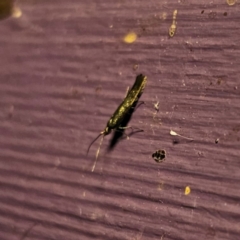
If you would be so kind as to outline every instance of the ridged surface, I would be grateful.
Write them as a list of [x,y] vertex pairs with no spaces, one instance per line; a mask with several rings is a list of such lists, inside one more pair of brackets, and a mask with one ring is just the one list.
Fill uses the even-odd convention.
[[[239,82],[240,26],[239,3],[229,7],[225,1],[142,1],[79,1],[69,0],[47,1],[28,0],[17,2],[22,12],[21,18],[5,18],[0,21],[0,195],[0,240],[54,239],[58,240],[91,239],[115,240],[192,239],[239,239],[240,233],[240,176],[240,90]],[[92,147],[87,158],[86,151],[90,143],[104,128],[109,118],[125,96],[127,87],[131,87],[138,73],[147,74],[148,82],[141,99],[145,104],[138,107],[132,116],[129,126],[137,127],[145,130],[120,141],[111,152],[107,151],[112,136],[105,136],[95,171],[91,172],[99,140]],[[168,29],[171,25],[174,8],[178,10],[177,19],[177,30],[173,38],[168,38]],[[158,149],[166,149],[167,155],[165,162],[158,164],[150,156]],[[138,37],[135,43],[128,45],[121,40],[129,31],[137,33]],[[191,141],[169,134],[171,129],[184,136],[195,139]],[[185,186],[190,186],[192,192],[188,195],[184,194]],[[159,112],[154,111],[154,104],[159,101]],[[132,69],[135,64],[139,66],[137,70]],[[179,143],[173,144],[173,139]]]

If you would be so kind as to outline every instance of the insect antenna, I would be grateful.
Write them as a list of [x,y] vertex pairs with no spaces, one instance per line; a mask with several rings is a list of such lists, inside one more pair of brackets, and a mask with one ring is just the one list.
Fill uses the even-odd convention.
[[87,150],[87,156],[88,154],[88,153],[93,143],[102,135],[103,135],[103,132],[101,132],[90,144]]
[[92,168],[92,173],[94,171],[97,161],[101,146],[103,141],[104,135],[103,135],[100,142],[98,149],[96,153],[96,158],[94,164]]

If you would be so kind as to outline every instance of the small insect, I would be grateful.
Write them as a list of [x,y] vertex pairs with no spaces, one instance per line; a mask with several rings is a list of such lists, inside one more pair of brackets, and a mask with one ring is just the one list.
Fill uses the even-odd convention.
[[121,124],[131,108],[132,108],[141,95],[145,87],[147,81],[147,77],[141,74],[136,77],[136,78],[135,82],[132,87],[128,92],[125,98],[111,117],[107,123],[107,124],[105,128],[91,143],[88,148],[87,153],[87,155],[90,149],[90,148],[95,141],[101,136],[102,136],[98,149],[96,153],[96,158],[94,164],[92,168],[92,172],[94,171],[97,160],[100,150],[101,145],[104,137],[105,136],[111,133],[112,130],[114,130],[126,128],[121,126]]
[[156,152],[152,154],[152,158],[157,162],[159,163],[160,162],[164,161],[166,155],[166,151],[164,150],[157,150]]

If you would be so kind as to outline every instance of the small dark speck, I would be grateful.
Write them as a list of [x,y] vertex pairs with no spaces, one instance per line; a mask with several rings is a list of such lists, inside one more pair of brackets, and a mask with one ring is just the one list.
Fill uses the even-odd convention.
[[76,98],[77,97],[79,93],[77,89],[71,88],[71,96]]
[[158,163],[163,161],[165,159],[166,155],[166,151],[164,150],[157,150],[156,152],[152,154],[152,158],[157,162],[158,162]]
[[236,125],[238,126],[234,126],[232,130],[233,131],[238,133],[240,130],[240,125]]
[[182,207],[192,209],[196,209],[196,207],[194,206],[186,205],[182,205]]
[[202,10],[201,13],[202,15],[204,12],[204,10]]
[[174,139],[173,142],[173,144],[178,144],[180,142],[176,139]]
[[217,81],[217,84],[220,85],[222,81],[222,79],[220,77]]
[[95,90],[95,91],[97,94],[101,92],[102,88],[102,86],[97,86]]
[[227,12],[223,12],[225,13],[222,15],[227,16]]

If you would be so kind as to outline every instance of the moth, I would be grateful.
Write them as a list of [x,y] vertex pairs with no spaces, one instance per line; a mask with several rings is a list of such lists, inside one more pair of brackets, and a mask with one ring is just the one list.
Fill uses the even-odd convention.
[[104,130],[100,132],[100,133],[90,144],[87,150],[87,155],[93,143],[101,136],[102,136],[98,149],[96,153],[96,158],[94,164],[92,168],[92,172],[94,171],[97,160],[100,150],[103,139],[106,135],[110,134],[112,130],[124,129],[121,125],[121,124],[126,116],[130,110],[139,99],[144,89],[147,82],[147,77],[142,74],[141,74],[137,76],[135,81],[132,87],[128,92],[126,96],[122,102],[113,114],[108,121]]

